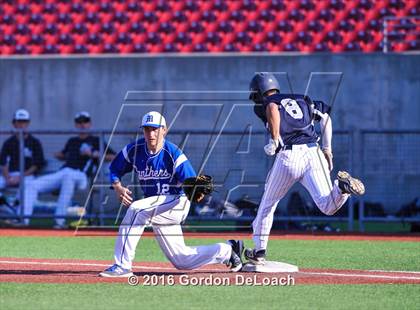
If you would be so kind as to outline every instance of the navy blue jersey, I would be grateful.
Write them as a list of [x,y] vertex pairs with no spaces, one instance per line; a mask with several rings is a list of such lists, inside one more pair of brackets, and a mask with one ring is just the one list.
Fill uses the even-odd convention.
[[172,143],[165,139],[163,147],[157,154],[150,154],[147,148],[146,140],[142,138],[133,143],[127,145],[118,154],[112,162],[110,166],[110,178],[112,183],[118,181],[125,174],[135,169],[137,175],[142,189],[146,197],[161,195],[174,195],[183,194],[181,186],[182,182],[187,178],[197,176],[190,162],[180,149]]
[[320,119],[319,114],[330,113],[330,107],[321,101],[313,101],[307,96],[296,94],[274,94],[264,99],[263,108],[265,110],[268,104],[272,102],[278,105],[280,114],[280,137],[284,145],[303,144],[317,142],[319,138],[314,127],[314,121],[319,121]]

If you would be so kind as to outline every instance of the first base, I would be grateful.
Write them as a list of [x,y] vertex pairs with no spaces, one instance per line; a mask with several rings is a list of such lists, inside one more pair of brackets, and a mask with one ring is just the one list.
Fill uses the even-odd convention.
[[264,265],[255,265],[251,263],[247,263],[243,265],[242,272],[251,272],[272,273],[286,273],[299,272],[298,267],[294,265],[281,262],[271,261],[266,261]]

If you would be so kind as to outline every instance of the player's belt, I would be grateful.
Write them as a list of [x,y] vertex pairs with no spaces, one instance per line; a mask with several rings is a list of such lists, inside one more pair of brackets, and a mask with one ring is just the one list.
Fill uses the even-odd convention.
[[[319,145],[315,142],[311,143],[303,144],[295,144],[295,146],[304,145],[305,145],[309,148],[312,147],[316,147]],[[294,145],[285,145],[280,149],[283,150],[292,150]]]

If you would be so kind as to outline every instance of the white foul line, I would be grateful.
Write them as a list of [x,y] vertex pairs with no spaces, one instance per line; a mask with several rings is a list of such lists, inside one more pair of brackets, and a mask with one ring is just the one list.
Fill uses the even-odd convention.
[[[317,275],[329,276],[350,277],[356,277],[371,278],[392,279],[403,279],[416,280],[420,280],[420,277],[414,277],[400,276],[380,275],[357,274],[346,273],[346,274],[341,273],[327,272],[298,272],[302,274]],[[371,271],[367,270],[365,270],[369,272]]]
[[[387,275],[376,275],[343,273],[327,272],[303,272],[301,271],[297,273],[303,274],[314,275],[328,276],[351,277],[375,278],[388,279],[399,279],[416,280],[420,280],[420,277],[395,276]],[[79,266],[107,267],[110,265],[109,264],[89,263],[77,263],[65,262],[61,263],[55,262],[45,262],[11,261],[0,261],[0,264],[13,264],[36,265],[47,265],[62,266],[62,265]],[[150,266],[133,266],[133,269],[159,270],[178,271],[177,269],[168,267],[162,267],[158,266],[154,267]],[[367,272],[402,273],[407,273],[420,274],[420,272],[412,271],[396,271],[374,270],[357,270]],[[197,271],[220,272],[220,269],[202,269]]]

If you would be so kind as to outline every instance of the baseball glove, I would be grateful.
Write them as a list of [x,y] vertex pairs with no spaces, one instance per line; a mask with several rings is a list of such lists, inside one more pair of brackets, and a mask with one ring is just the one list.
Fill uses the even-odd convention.
[[192,202],[200,202],[204,197],[204,196],[209,194],[214,191],[214,186],[213,181],[211,176],[205,175],[200,175],[198,176],[185,179],[182,185],[182,187],[189,200]]

